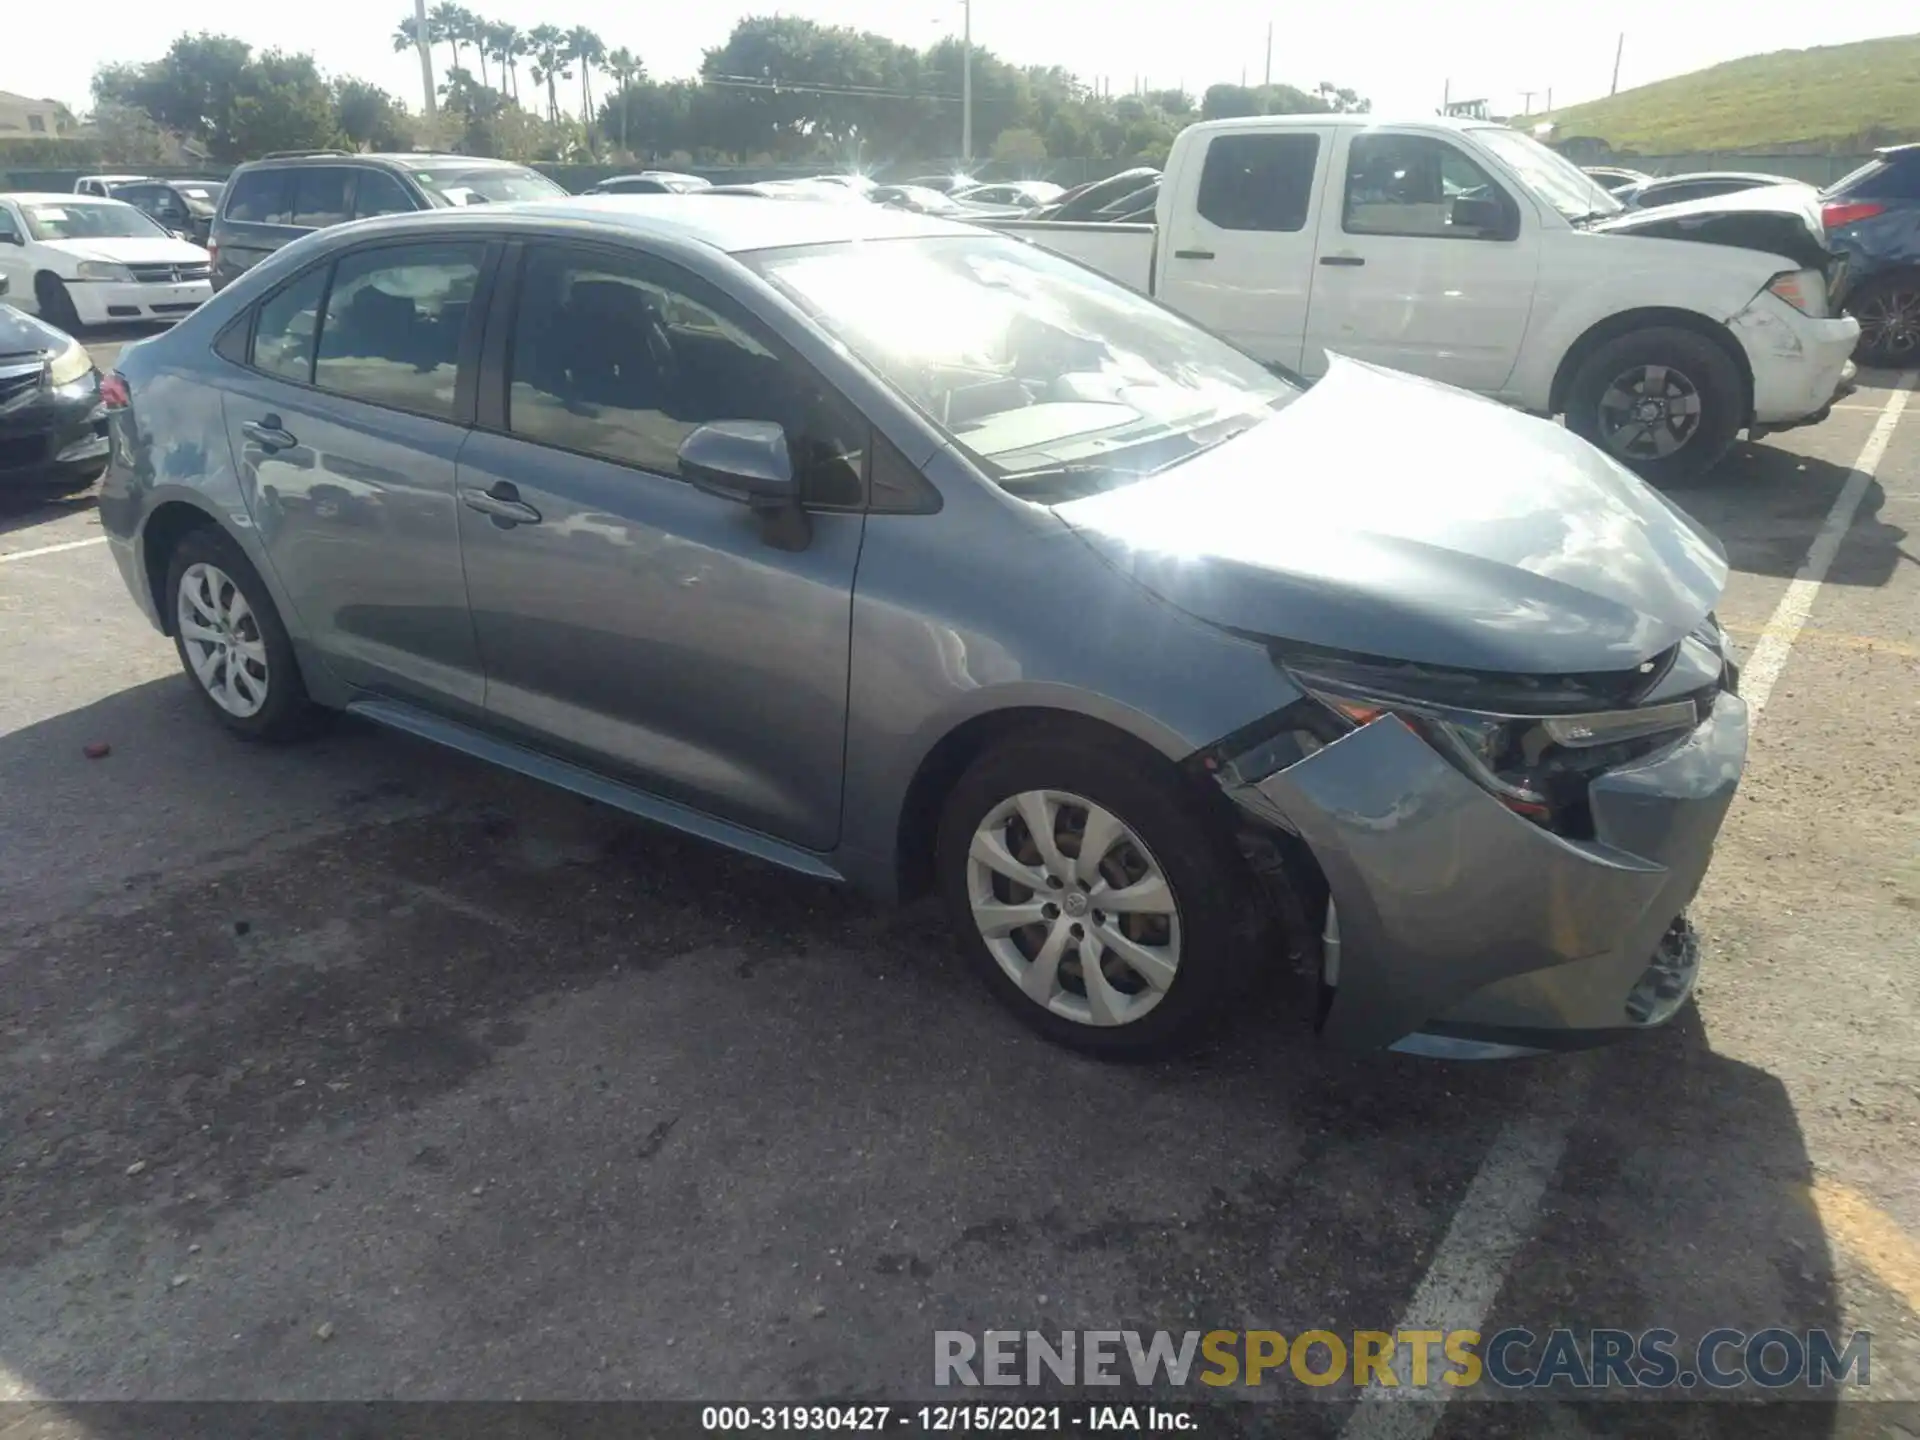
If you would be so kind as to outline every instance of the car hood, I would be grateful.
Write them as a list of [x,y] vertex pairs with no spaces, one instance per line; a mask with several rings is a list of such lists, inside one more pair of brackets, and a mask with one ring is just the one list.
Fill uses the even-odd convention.
[[0,367],[15,366],[47,354],[58,354],[65,351],[75,342],[62,331],[8,304],[0,303]]
[[1227,444],[1123,488],[1057,505],[1054,512],[1113,565],[1168,602],[1202,620],[1261,637],[1422,664],[1515,674],[1569,674],[1627,670],[1679,641],[1710,611],[1726,580],[1725,556],[1715,540],[1637,478],[1560,426],[1433,382],[1334,356],[1328,375],[1271,419]]
[[128,264],[205,264],[208,259],[208,252],[200,246],[166,236],[147,237],[103,237],[39,242],[42,248],[80,260]]
[[1597,233],[1695,241],[1754,250],[1784,256],[1802,267],[1825,268],[1832,259],[1821,218],[1819,194],[1813,187],[1795,182],[1627,212],[1592,223],[1589,229]]

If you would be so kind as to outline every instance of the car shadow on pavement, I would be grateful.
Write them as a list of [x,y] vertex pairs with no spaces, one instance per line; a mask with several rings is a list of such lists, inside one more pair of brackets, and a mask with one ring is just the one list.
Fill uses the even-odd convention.
[[[111,881],[89,901],[0,920],[0,1062],[12,1075],[0,1141],[0,1367],[47,1396],[176,1397],[954,1398],[929,1386],[935,1328],[1391,1330],[1503,1124],[1589,1067],[1598,1071],[1538,1239],[1512,1274],[1498,1313],[1528,1327],[1831,1324],[1831,1268],[1818,1227],[1783,1200],[1808,1167],[1790,1106],[1769,1076],[1713,1057],[1694,1025],[1601,1055],[1478,1067],[1320,1051],[1275,990],[1196,1056],[1151,1065],[1107,1066],[1038,1041],[993,1005],[961,964],[935,906],[890,911],[422,744],[349,723],[305,748],[265,748],[232,741],[176,678],[148,683],[0,737],[0,782],[22,814],[77,814],[112,839]],[[90,851],[47,821],[0,868],[0,894]],[[1339,1414],[1327,1406],[1288,1434],[1334,1433]],[[105,762],[80,756],[99,737],[115,742]]]
[[0,490],[0,535],[59,521],[75,515],[90,513],[97,509],[97,497],[91,490],[70,496],[49,498],[34,496],[9,495]]
[[[1757,575],[1793,578],[1804,559],[1810,542],[1853,472],[1849,466],[1762,444],[1741,443],[1710,473],[1691,482],[1664,487],[1666,496],[1722,540],[1731,570]],[[1875,588],[1886,584],[1903,560],[1915,561],[1902,547],[1908,531],[1879,518],[1886,496],[1877,480],[1867,484],[1842,550],[1825,579],[1828,584]]]
[[[1803,1381],[1774,1390],[1746,1382],[1720,1391],[1695,1374],[1701,1338],[1721,1327],[1750,1336],[1777,1326],[1804,1347],[1810,1332],[1824,1332],[1842,1352],[1848,1335],[1837,1288],[1835,1256],[1813,1200],[1817,1180],[1800,1119],[1781,1080],[1761,1069],[1715,1054],[1696,1007],[1690,1004],[1665,1030],[1597,1055],[1590,1088],[1545,1205],[1539,1231],[1517,1259],[1486,1332],[1522,1325],[1540,1339],[1509,1352],[1528,1367],[1540,1362],[1547,1329],[1567,1326],[1584,1339],[1595,1329],[1675,1331],[1680,1378],[1695,1382],[1572,1407],[1580,1422],[1550,1432],[1676,1439],[1695,1436],[1806,1437],[1881,1433],[1864,1422],[1872,1406],[1838,1403],[1872,1396],[1854,1383],[1812,1389]],[[1542,1434],[1539,1418],[1499,1405],[1471,1407],[1445,1434],[1452,1437]],[[1745,1370],[1742,1346],[1729,1344],[1714,1356],[1723,1368]],[[1775,1347],[1762,1363],[1780,1369],[1787,1352]],[[1545,1393],[1562,1401],[1576,1398],[1563,1383]]]

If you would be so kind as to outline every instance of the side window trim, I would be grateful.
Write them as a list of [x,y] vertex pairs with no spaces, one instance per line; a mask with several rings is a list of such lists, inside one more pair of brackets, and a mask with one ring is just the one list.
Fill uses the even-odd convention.
[[[316,385],[317,362],[338,264],[346,259],[386,249],[396,249],[422,243],[421,237],[391,237],[337,252],[289,276],[249,307],[243,364],[256,375],[320,394],[388,411],[470,428],[474,427],[483,330],[490,312],[503,246],[497,236],[474,236],[484,247],[473,295],[457,352],[454,409],[452,416],[433,415],[357,395],[348,395]],[[305,381],[259,368],[253,358],[260,314],[267,302],[324,268],[327,273],[319,297],[313,341],[308,357],[308,377]]]
[[[691,484],[683,476],[612,455],[576,449],[510,429],[511,360],[519,317],[519,295],[527,267],[538,249],[547,248],[574,255],[602,257],[614,263],[638,261],[687,275],[703,286],[718,289],[683,266],[648,249],[605,244],[586,239],[536,237],[508,243],[519,254],[505,261],[486,320],[487,333],[479,362],[483,375],[474,425],[520,443],[573,455],[681,485]],[[869,416],[810,362],[743,305],[720,291],[721,296],[745,314],[778,360],[798,366],[861,422],[868,432],[859,472],[861,495],[859,502],[841,505],[809,502],[805,508],[816,513],[864,513],[869,507],[875,436],[882,434]],[[687,297],[702,304],[697,295]]]

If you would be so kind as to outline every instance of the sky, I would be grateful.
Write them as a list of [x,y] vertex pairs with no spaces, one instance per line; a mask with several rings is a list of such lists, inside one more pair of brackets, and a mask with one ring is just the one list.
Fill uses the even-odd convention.
[[[1369,96],[1379,114],[1431,114],[1449,88],[1454,99],[1487,98],[1499,114],[1537,110],[1607,94],[1621,25],[1627,29],[1619,84],[1624,89],[1749,53],[1872,37],[1891,28],[1876,7],[1823,8],[1816,32],[1804,0],[1707,0],[1652,9],[1549,0],[1346,0],[1329,7],[1280,4],[1278,0],[1183,0],[1158,6],[1129,0],[973,0],[973,39],[1016,64],[1060,64],[1087,81],[1103,75],[1114,94],[1132,89],[1137,78],[1156,88],[1182,84],[1196,95],[1213,82],[1263,79],[1269,23],[1273,28],[1272,79],[1308,88],[1324,80]],[[100,64],[156,58],[185,26],[240,37],[257,47],[310,52],[328,74],[351,74],[378,84],[418,109],[420,80],[416,60],[392,51],[391,37],[410,0],[316,0],[275,6],[256,0],[197,0],[189,8],[108,0],[90,6],[82,27],[58,5],[13,5],[0,51],[0,91],[57,99],[81,111],[89,106],[91,75]],[[783,0],[637,5],[625,0],[486,0],[469,8],[521,26],[586,24],[614,47],[633,48],[656,79],[691,75],[741,16],[774,10],[873,31],[919,46],[960,31],[960,0]]]

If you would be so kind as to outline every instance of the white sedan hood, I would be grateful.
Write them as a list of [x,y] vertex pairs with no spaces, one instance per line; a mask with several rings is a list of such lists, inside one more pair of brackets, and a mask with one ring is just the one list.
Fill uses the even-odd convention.
[[157,235],[149,237],[105,237],[39,241],[40,248],[81,261],[95,261],[124,264],[164,264],[183,265],[208,263],[208,253],[202,247],[166,236]]

